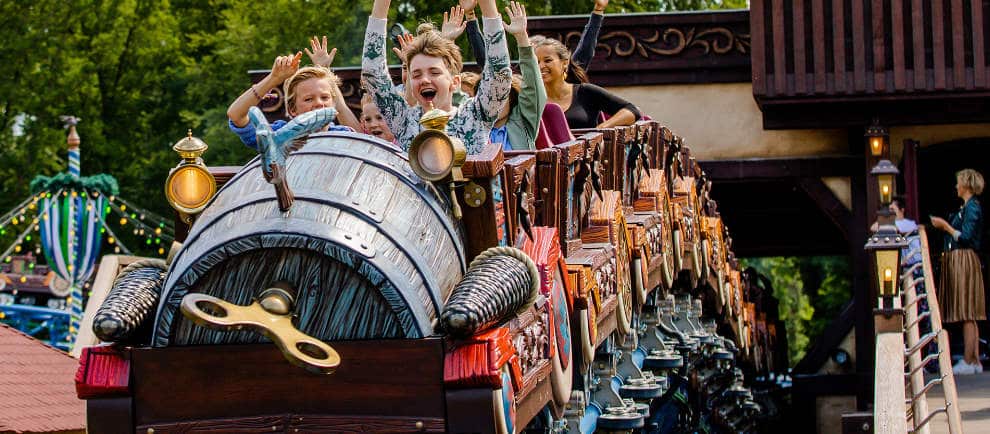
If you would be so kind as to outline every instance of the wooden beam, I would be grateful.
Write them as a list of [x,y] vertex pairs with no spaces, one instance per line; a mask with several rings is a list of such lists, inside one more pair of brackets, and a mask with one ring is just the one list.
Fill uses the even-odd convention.
[[852,213],[835,195],[833,191],[823,182],[821,178],[813,177],[803,177],[799,179],[798,184],[840,231],[848,238],[849,227],[852,222]]
[[[847,335],[852,331],[855,323],[855,303],[851,300],[845,304],[840,313],[824,330],[823,335],[819,338],[815,339],[803,358],[793,368],[794,374],[812,374],[817,373],[829,358],[832,350],[838,348]],[[853,395],[856,390],[850,389],[846,392]]]
[[849,176],[859,172],[862,165],[862,158],[853,156],[823,156],[821,157],[810,157],[726,160],[712,160],[699,162],[710,180],[716,181],[741,180],[759,178],[826,177]]

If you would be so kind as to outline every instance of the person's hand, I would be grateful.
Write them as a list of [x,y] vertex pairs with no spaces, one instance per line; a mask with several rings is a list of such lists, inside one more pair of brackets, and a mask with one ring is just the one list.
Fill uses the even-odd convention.
[[464,11],[468,11],[473,12],[474,10],[477,6],[478,0],[459,0],[459,5]]
[[450,12],[444,12],[443,20],[441,30],[441,34],[443,38],[453,41],[457,39],[465,30],[467,24],[464,20],[464,10],[460,5],[451,7]]
[[503,24],[505,31],[515,36],[520,40],[520,36],[526,35],[527,25],[527,19],[525,7],[521,4],[512,0],[509,5],[505,8],[506,12],[510,19],[510,24]]
[[948,232],[952,232],[952,228],[950,224],[945,220],[939,217],[931,217],[931,221],[933,226],[938,229]]
[[609,3],[609,0],[594,0],[594,7],[593,11],[599,13],[604,13],[605,10]]
[[336,47],[328,51],[327,36],[323,36],[322,41],[317,37],[313,36],[310,41],[312,51],[309,49],[303,49],[313,64],[329,68],[332,64],[337,52]]
[[294,55],[284,56],[278,56],[274,61],[270,75],[276,83],[280,83],[290,78],[299,68],[300,61],[302,56],[302,52],[298,52]]
[[409,47],[414,38],[411,34],[407,33],[398,37],[399,47],[393,47],[392,49],[394,54],[398,57],[400,61],[403,65],[403,70],[405,70],[405,66],[406,60],[404,54],[405,50]]

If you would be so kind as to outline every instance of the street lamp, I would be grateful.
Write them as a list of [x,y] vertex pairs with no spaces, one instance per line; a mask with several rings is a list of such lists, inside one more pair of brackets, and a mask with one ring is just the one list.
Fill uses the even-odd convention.
[[886,144],[889,137],[888,131],[880,125],[878,119],[874,119],[873,125],[868,126],[864,135],[867,139],[870,150],[870,154],[875,157],[879,157],[884,154],[885,149],[889,148]]
[[877,232],[871,236],[864,249],[871,253],[874,269],[876,274],[877,292],[882,301],[883,309],[893,309],[893,299],[899,295],[899,271],[900,257],[902,249],[908,246],[907,240],[897,232],[896,227],[891,224],[882,224]]
[[882,159],[873,168],[870,173],[877,178],[879,197],[883,208],[888,207],[892,201],[896,186],[895,181],[895,176],[899,174],[899,171],[890,160]]

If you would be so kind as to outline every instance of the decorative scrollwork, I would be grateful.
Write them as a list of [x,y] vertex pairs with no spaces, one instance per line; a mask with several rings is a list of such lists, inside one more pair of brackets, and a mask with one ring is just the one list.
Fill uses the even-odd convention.
[[[736,32],[726,27],[696,28],[698,27],[682,28],[671,27],[664,29],[657,29],[649,36],[636,35],[631,32],[622,30],[609,32],[601,36],[596,49],[607,57],[614,55],[618,57],[629,57],[637,54],[644,58],[649,58],[653,55],[668,56],[684,55],[691,48],[700,49],[700,55],[713,55],[748,54],[750,46],[750,35]],[[581,34],[578,30],[563,34],[551,35],[563,41],[569,46],[576,46]]]

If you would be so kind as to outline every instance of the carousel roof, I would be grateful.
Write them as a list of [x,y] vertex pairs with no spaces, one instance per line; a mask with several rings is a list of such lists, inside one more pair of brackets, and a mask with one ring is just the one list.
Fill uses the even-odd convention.
[[82,432],[85,428],[85,403],[77,398],[74,383],[74,377],[79,362],[67,354],[57,350],[6,325],[0,323],[0,401],[0,432],[27,433],[45,433]]

